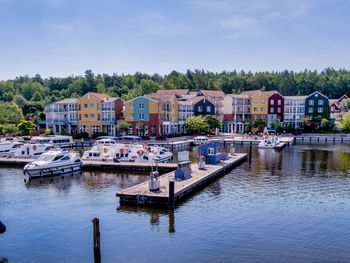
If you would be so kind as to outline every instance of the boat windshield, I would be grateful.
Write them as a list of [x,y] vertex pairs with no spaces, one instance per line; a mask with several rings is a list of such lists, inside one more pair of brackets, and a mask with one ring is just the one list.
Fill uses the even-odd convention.
[[56,154],[43,154],[39,156],[38,160],[43,161],[49,161],[53,160],[56,156]]

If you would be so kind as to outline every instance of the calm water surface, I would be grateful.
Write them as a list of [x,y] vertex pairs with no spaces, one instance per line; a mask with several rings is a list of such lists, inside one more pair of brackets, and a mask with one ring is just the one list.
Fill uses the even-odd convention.
[[[101,248],[102,262],[350,262],[350,256],[350,151],[349,146],[338,145],[320,146],[297,145],[279,152],[252,148],[252,158],[225,176],[216,181],[183,203],[172,214],[165,210],[120,207],[115,194],[118,190],[134,185],[147,179],[146,175],[96,172],[86,172],[81,175],[59,179],[36,181],[29,185],[24,185],[22,169],[0,168],[0,218],[7,226],[7,232],[0,236],[0,259],[5,258],[10,262],[93,262],[91,218],[99,216],[101,227]],[[249,148],[236,148],[241,152],[248,152]]]

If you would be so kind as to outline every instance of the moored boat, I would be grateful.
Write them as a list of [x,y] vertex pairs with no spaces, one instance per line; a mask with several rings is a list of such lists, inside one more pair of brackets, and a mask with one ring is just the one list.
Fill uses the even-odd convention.
[[265,149],[275,149],[280,143],[280,141],[278,137],[274,136],[264,136],[260,141],[258,147],[258,148]]
[[13,155],[14,158],[37,158],[46,151],[52,150],[56,147],[52,144],[40,144],[26,143],[28,144],[24,144],[17,148]]
[[36,160],[28,164],[24,168],[24,174],[31,178],[43,177],[70,174],[81,170],[82,163],[80,157],[79,153],[74,153],[59,149],[55,150],[51,150],[44,153]]

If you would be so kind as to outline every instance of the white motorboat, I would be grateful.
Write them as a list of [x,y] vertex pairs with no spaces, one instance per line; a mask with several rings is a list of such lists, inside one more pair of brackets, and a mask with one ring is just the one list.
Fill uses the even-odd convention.
[[27,143],[29,144],[24,144],[19,146],[16,150],[13,155],[13,157],[18,158],[37,158],[42,154],[47,151],[55,149],[55,146],[52,144],[31,144]]
[[17,149],[23,145],[25,143],[14,141],[6,141],[1,143],[0,144],[0,157],[6,157],[13,156]]
[[274,136],[264,136],[260,141],[258,147],[258,148],[265,149],[275,149],[280,143],[280,141],[278,137]]
[[108,160],[112,161],[114,157],[116,152],[120,152],[120,149],[129,147],[127,146],[129,145],[125,144],[117,143],[114,139],[104,138],[102,139],[97,139],[95,143],[91,149],[84,152],[82,158],[84,160],[88,160],[103,161]]
[[196,136],[198,137],[194,137],[193,140],[194,145],[200,145],[205,144],[209,142],[209,140],[207,136]]
[[69,147],[74,145],[74,142],[72,136],[58,135],[50,135],[48,136],[37,136],[32,138],[32,142],[36,143],[45,144],[53,144],[60,147]]
[[52,176],[68,174],[72,174],[76,172],[81,170],[82,163],[80,157],[79,153],[74,153],[59,149],[55,150],[48,151],[39,156],[38,160],[32,162],[28,164],[24,167],[24,174],[31,178],[45,177]]
[[129,147],[121,148],[120,151],[115,153],[115,157],[112,159],[116,162],[163,162],[163,163],[172,161],[173,155],[169,150],[163,147],[155,146],[150,146],[138,144],[139,145],[129,145]]

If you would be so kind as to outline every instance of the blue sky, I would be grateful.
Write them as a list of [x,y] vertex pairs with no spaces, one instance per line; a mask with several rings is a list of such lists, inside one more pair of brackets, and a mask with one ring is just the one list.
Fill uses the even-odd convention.
[[322,70],[326,67],[343,68],[350,69],[350,0],[331,0],[327,1],[315,0],[215,0],[127,0],[123,1],[113,0],[0,0],[0,80],[27,74],[31,76],[38,73],[44,76],[57,76],[80,75],[87,69],[92,69],[96,73],[133,73],[137,71],[166,74],[172,70],[201,69],[215,71],[241,69],[255,71],[275,70],[279,71],[286,69],[300,71],[306,68]]

